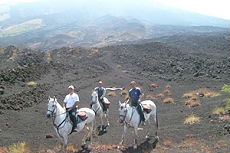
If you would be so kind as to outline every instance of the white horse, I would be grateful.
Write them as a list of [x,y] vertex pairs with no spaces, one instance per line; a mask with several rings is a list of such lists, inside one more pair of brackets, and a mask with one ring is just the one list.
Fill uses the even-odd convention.
[[[102,107],[98,99],[98,95],[96,91],[93,91],[91,97],[92,95],[92,101],[91,105],[92,109],[95,113],[96,115],[100,117],[101,123],[100,129],[101,131],[105,128],[103,128],[104,122],[103,117],[105,118],[107,122],[107,126],[109,126],[110,125],[108,117],[108,111],[109,113],[108,107],[106,111],[103,111]],[[104,101],[108,101],[109,100],[105,97],[104,96]],[[95,123],[96,125],[96,121],[95,119]]]
[[[122,135],[122,138],[120,142],[120,145],[122,145],[124,141],[125,135],[126,137],[127,130],[129,127],[133,127],[136,138],[134,140],[134,148],[137,148],[137,143],[138,131],[140,123],[140,116],[135,107],[128,106],[130,105],[128,104],[119,102],[120,107],[119,108],[119,119],[120,123],[124,123],[124,131]],[[145,109],[144,114],[146,122],[147,120],[150,127],[151,125],[149,118],[152,117],[155,123],[156,132],[155,130],[156,139],[158,139],[157,133],[158,127],[158,120],[157,116],[156,105],[150,100],[144,100],[146,101],[142,101],[141,104],[142,108]],[[146,138],[149,138],[149,132],[151,128],[148,127],[147,131]]]
[[[109,110],[107,107],[106,111],[103,111],[103,109],[98,99],[98,95],[96,91],[94,90],[91,95],[91,106],[97,116],[99,116],[101,121],[101,129],[99,130],[103,130],[103,127],[102,127],[104,124],[103,116],[106,120],[107,124],[108,127],[110,125],[108,117],[109,117]],[[116,90],[121,90],[124,88],[105,88],[105,90],[115,91]],[[105,97],[104,98],[104,102],[108,105],[110,104],[109,100]]]
[[[57,102],[56,98],[49,98],[48,105],[47,117],[52,117],[53,123],[53,125],[59,139],[62,141],[63,145],[63,152],[67,152],[66,151],[68,140],[68,135],[71,134],[72,130],[72,124],[70,121],[68,112]],[[90,137],[90,141],[92,141],[92,134],[94,126],[95,115],[94,111],[88,108],[82,108],[77,111],[77,119],[79,120],[80,117],[79,117],[78,113],[81,113],[81,116],[85,117],[86,119],[78,123],[76,128],[77,132],[79,132],[83,130],[86,125],[92,125],[86,129],[90,131],[84,136],[84,137],[82,140],[82,145],[85,146],[86,144],[86,138]]]

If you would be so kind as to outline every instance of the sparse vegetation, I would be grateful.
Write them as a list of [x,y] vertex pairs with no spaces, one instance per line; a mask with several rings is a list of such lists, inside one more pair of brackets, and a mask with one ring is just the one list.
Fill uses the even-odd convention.
[[164,97],[164,94],[160,93],[155,95],[156,98],[160,98]]
[[217,107],[219,108],[215,108],[212,113],[215,114],[220,115],[221,114],[222,115],[226,113],[225,108],[223,107]]
[[121,68],[122,66],[121,65],[117,65],[117,68]]
[[164,92],[165,95],[170,95],[168,96],[172,95],[171,91],[169,89],[165,89]]
[[209,98],[220,96],[220,93],[216,92],[206,88],[201,88],[197,90],[196,90],[186,93],[181,97],[186,98],[195,98],[199,95],[203,95],[205,97],[211,97]]
[[8,147],[8,153],[29,153],[30,151],[27,147],[25,142],[18,142],[20,143],[13,144]]
[[200,117],[197,116],[193,114],[189,116],[185,119],[184,124],[190,124],[190,125],[200,122]]
[[34,87],[38,85],[38,83],[33,81],[31,81],[26,84],[30,87]]
[[230,92],[230,85],[224,84],[224,85],[221,90],[223,92]]
[[172,98],[166,98],[162,101],[165,103],[174,103],[174,99]]
[[116,96],[116,92],[112,91],[111,91],[107,93],[108,96],[112,96],[112,97]]
[[128,73],[128,70],[122,70],[123,73]]
[[193,101],[188,105],[191,107],[196,107],[201,105],[201,102],[199,101]]

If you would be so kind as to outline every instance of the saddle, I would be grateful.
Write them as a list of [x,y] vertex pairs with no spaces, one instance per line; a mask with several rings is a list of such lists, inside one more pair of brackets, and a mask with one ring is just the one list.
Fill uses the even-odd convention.
[[103,100],[105,107],[107,107],[108,108],[110,104],[110,101],[105,97],[104,96]]
[[148,104],[142,104],[143,109],[144,113],[145,111],[148,115],[152,110],[151,106]]
[[87,113],[83,111],[81,111],[77,113],[77,116],[83,121],[85,121],[88,117]]

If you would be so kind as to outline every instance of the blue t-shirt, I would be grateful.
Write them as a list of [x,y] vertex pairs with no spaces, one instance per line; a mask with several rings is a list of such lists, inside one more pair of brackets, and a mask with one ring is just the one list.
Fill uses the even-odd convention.
[[105,97],[105,91],[106,91],[104,87],[96,87],[95,90],[97,91],[99,100],[100,100],[101,96],[103,96],[104,95]]
[[131,106],[137,106],[138,104],[138,100],[139,100],[141,95],[142,95],[141,89],[139,88],[132,88],[131,90],[130,88],[129,95],[131,102]]

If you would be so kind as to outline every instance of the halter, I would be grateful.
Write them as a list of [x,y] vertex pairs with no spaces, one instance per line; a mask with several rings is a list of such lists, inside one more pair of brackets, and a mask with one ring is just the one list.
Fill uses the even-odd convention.
[[54,115],[54,112],[57,108],[56,104],[55,106],[54,104],[55,108],[54,107],[53,111],[48,109],[48,110],[46,111],[51,112],[51,116],[54,117],[56,116],[56,112]]
[[[97,113],[98,112],[100,108],[100,103],[96,110],[92,110],[95,112],[96,115]],[[92,99],[92,105],[99,103],[98,102],[98,98],[97,96],[95,103]]]
[[[123,119],[122,122],[123,120],[126,124],[130,124],[126,121],[125,120],[125,119],[127,115],[128,111],[126,106],[125,105],[126,111],[125,109],[125,114],[123,115],[120,114],[119,117],[123,117]],[[132,112],[129,122],[131,121],[134,113],[134,109],[135,110],[132,106]]]
[[124,122],[127,115],[127,111],[128,112],[127,108],[125,107],[126,110],[123,112],[125,112],[124,116],[123,114],[121,114],[118,116],[123,118],[122,122],[123,120]]
[[46,111],[51,112],[51,116],[53,119],[53,123],[54,127],[58,130],[57,131],[59,135],[60,126],[65,122],[65,123],[68,121],[66,121],[68,117],[68,115],[66,115],[65,119],[58,125],[55,124],[56,117],[62,115],[62,114],[66,114],[68,112],[66,112],[56,115],[56,113],[54,113],[57,108],[57,107],[55,104],[54,107],[53,111],[48,109],[48,110]]

